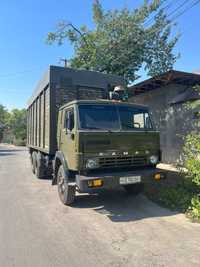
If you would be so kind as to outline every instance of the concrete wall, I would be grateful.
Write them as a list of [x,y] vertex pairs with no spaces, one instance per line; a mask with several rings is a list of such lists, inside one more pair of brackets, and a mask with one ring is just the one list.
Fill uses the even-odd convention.
[[188,86],[173,84],[172,84],[139,95],[131,98],[129,101],[135,103],[148,105],[150,107],[150,111],[152,112],[156,127],[160,132],[160,138],[162,153],[162,161],[166,163],[175,163],[180,161],[182,157],[182,149],[184,137],[195,128],[193,125],[195,121],[194,116],[194,112],[186,110],[185,104],[179,104],[169,105],[170,101],[176,96],[181,93],[186,89],[188,89]]

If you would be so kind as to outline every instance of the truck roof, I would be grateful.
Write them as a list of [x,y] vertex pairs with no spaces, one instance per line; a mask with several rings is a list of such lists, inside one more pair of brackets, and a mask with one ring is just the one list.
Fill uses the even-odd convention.
[[135,107],[139,108],[143,108],[148,109],[148,106],[140,104],[136,104],[128,102],[124,102],[115,100],[97,99],[98,100],[74,100],[70,102],[69,102],[61,107],[60,106],[60,110],[66,107],[77,104],[77,105],[80,104],[110,104],[123,105]]

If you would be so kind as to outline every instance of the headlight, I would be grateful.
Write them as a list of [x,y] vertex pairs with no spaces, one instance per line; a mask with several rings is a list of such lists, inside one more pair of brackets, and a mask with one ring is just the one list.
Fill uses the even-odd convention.
[[158,162],[158,156],[154,155],[152,155],[152,157],[151,155],[149,159],[151,164],[157,164]]
[[97,168],[98,166],[98,160],[96,159],[88,159],[86,162],[86,168],[91,169]]

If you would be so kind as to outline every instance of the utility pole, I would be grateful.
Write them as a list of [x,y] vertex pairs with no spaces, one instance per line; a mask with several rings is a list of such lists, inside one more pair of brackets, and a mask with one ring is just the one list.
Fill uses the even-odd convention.
[[66,58],[62,58],[61,57],[60,62],[64,62],[64,67],[67,68],[67,66],[68,60]]

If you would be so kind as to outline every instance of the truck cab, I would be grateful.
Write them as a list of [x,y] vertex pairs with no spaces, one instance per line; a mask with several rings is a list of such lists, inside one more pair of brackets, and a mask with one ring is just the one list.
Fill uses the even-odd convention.
[[155,178],[159,179],[161,174],[156,170],[156,165],[160,160],[159,132],[155,128],[151,115],[147,107],[118,101],[106,100],[75,100],[61,107],[58,113],[57,136],[57,150],[54,162],[54,167],[53,184],[58,184],[58,191],[61,201],[65,204],[71,204],[74,200],[76,191],[83,192],[95,192],[105,188],[122,187],[129,193],[139,193],[143,187],[143,179],[147,176],[151,179]]

